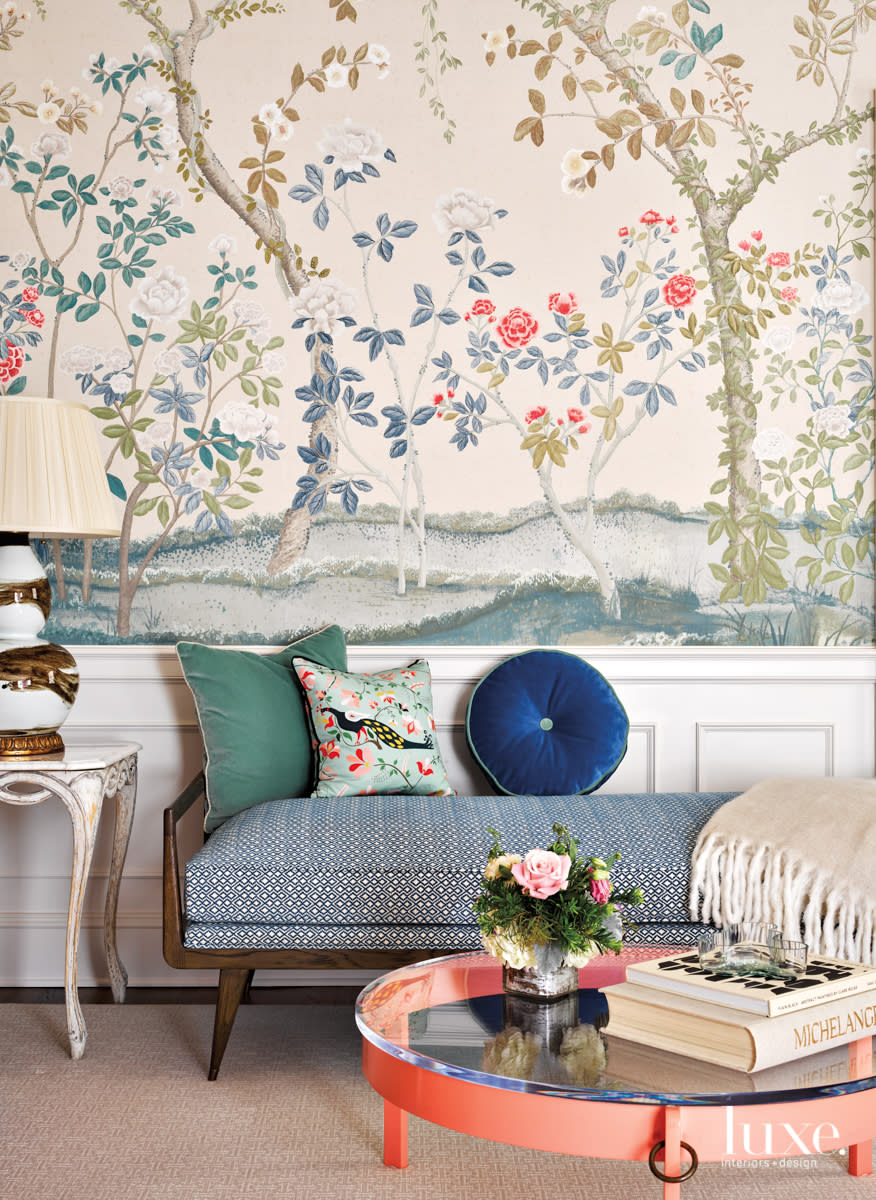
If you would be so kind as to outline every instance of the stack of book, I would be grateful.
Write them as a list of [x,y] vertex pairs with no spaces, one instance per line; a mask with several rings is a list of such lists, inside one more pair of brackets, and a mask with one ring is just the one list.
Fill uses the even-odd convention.
[[810,956],[805,974],[793,981],[747,976],[719,976],[700,967],[696,950],[627,966],[625,982],[603,988],[609,1009],[608,1035],[744,1072],[755,1072],[849,1043],[876,1033],[876,967],[822,956]]

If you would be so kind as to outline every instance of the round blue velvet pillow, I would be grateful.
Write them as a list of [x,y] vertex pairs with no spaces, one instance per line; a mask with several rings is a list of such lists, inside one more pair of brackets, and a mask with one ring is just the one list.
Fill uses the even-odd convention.
[[599,671],[572,654],[554,650],[533,650],[511,657],[493,668],[476,686],[469,700],[466,721],[466,734],[470,750],[496,789],[505,794],[564,795],[592,792],[612,775],[626,754],[629,720],[611,685]]

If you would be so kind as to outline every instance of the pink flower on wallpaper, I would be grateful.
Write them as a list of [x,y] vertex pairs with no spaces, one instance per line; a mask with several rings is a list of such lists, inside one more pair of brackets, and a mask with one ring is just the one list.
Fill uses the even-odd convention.
[[577,430],[579,434],[584,434],[588,433],[591,429],[591,424],[589,421],[585,421],[578,425]]
[[664,299],[672,307],[678,309],[690,304],[696,296],[696,282],[692,276],[683,274],[677,274],[670,277],[663,288]]
[[495,312],[495,304],[488,299],[480,298],[473,303],[470,311],[472,315],[479,315],[492,316]]
[[751,249],[751,242],[746,239],[742,239],[738,244],[739,248],[746,252]]
[[579,407],[571,407],[567,409],[567,415],[569,420],[574,423],[579,423],[585,420],[584,410]]
[[497,323],[496,330],[504,344],[510,348],[524,347],[538,331],[538,323],[532,315],[519,307],[514,307]]
[[655,210],[649,208],[640,218],[641,222],[647,225],[657,224],[662,219],[659,213]]
[[442,393],[436,393],[433,397],[432,402],[435,407],[439,406],[443,403],[444,397]]
[[789,303],[793,303],[797,301],[798,297],[798,289],[792,286],[788,286],[783,288],[780,294],[782,299]]
[[20,373],[25,360],[24,349],[6,340],[6,357],[0,360],[0,383],[7,383]]
[[629,227],[625,226],[621,226],[617,232],[619,237],[627,237],[629,234]]
[[27,303],[35,303],[40,294],[40,289],[35,286],[28,286],[23,288],[22,295],[22,299]]
[[37,328],[41,328],[44,322],[44,314],[39,309],[33,309],[24,313],[25,318],[29,323]]
[[355,754],[346,756],[349,764],[349,772],[357,777],[359,773],[365,774],[369,772],[374,762],[373,756],[368,748],[364,747],[356,750]]
[[763,238],[763,234],[761,230],[755,230],[751,232],[751,236],[754,241],[760,242]]
[[548,304],[549,310],[564,315],[568,315],[576,311],[578,302],[574,293],[570,292],[556,292],[549,295]]
[[546,407],[542,405],[543,406],[537,406],[527,411],[524,418],[526,424],[530,424],[540,419],[546,415],[547,411]]
[[786,267],[790,265],[790,257],[788,253],[784,251],[773,252],[768,255],[766,260],[768,264],[774,267]]

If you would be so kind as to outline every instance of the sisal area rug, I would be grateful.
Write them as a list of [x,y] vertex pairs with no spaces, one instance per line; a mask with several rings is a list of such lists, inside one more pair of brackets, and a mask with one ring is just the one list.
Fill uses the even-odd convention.
[[[348,1005],[257,1005],[241,1007],[218,1081],[205,1080],[213,1010],[199,1005],[87,1005],[88,1043],[85,1058],[75,1063],[66,1054],[63,1008],[44,1004],[4,1004],[0,1006],[0,1200],[398,1200],[470,1200],[476,1196],[555,1200],[559,1196],[604,1200],[660,1200],[663,1190],[644,1165],[580,1159],[489,1143],[410,1119],[410,1166],[402,1171],[382,1166],[382,1103],[360,1074],[358,1034]],[[681,1190],[685,1200],[860,1200],[876,1196],[874,1178],[850,1179],[839,1154],[740,1168],[705,1164]]]

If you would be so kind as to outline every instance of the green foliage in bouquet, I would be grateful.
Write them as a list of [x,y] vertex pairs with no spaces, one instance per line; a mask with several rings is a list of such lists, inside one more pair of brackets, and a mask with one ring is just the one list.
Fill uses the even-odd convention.
[[620,892],[613,889],[609,873],[621,856],[618,852],[606,859],[578,855],[578,843],[564,824],[553,824],[554,840],[547,850],[533,849],[524,856],[504,853],[498,832],[488,829],[493,838],[479,894],[472,905],[487,950],[506,961],[522,948],[555,941],[562,947],[567,963],[578,956],[620,951],[624,925],[618,906],[642,904],[643,894],[638,886]]

